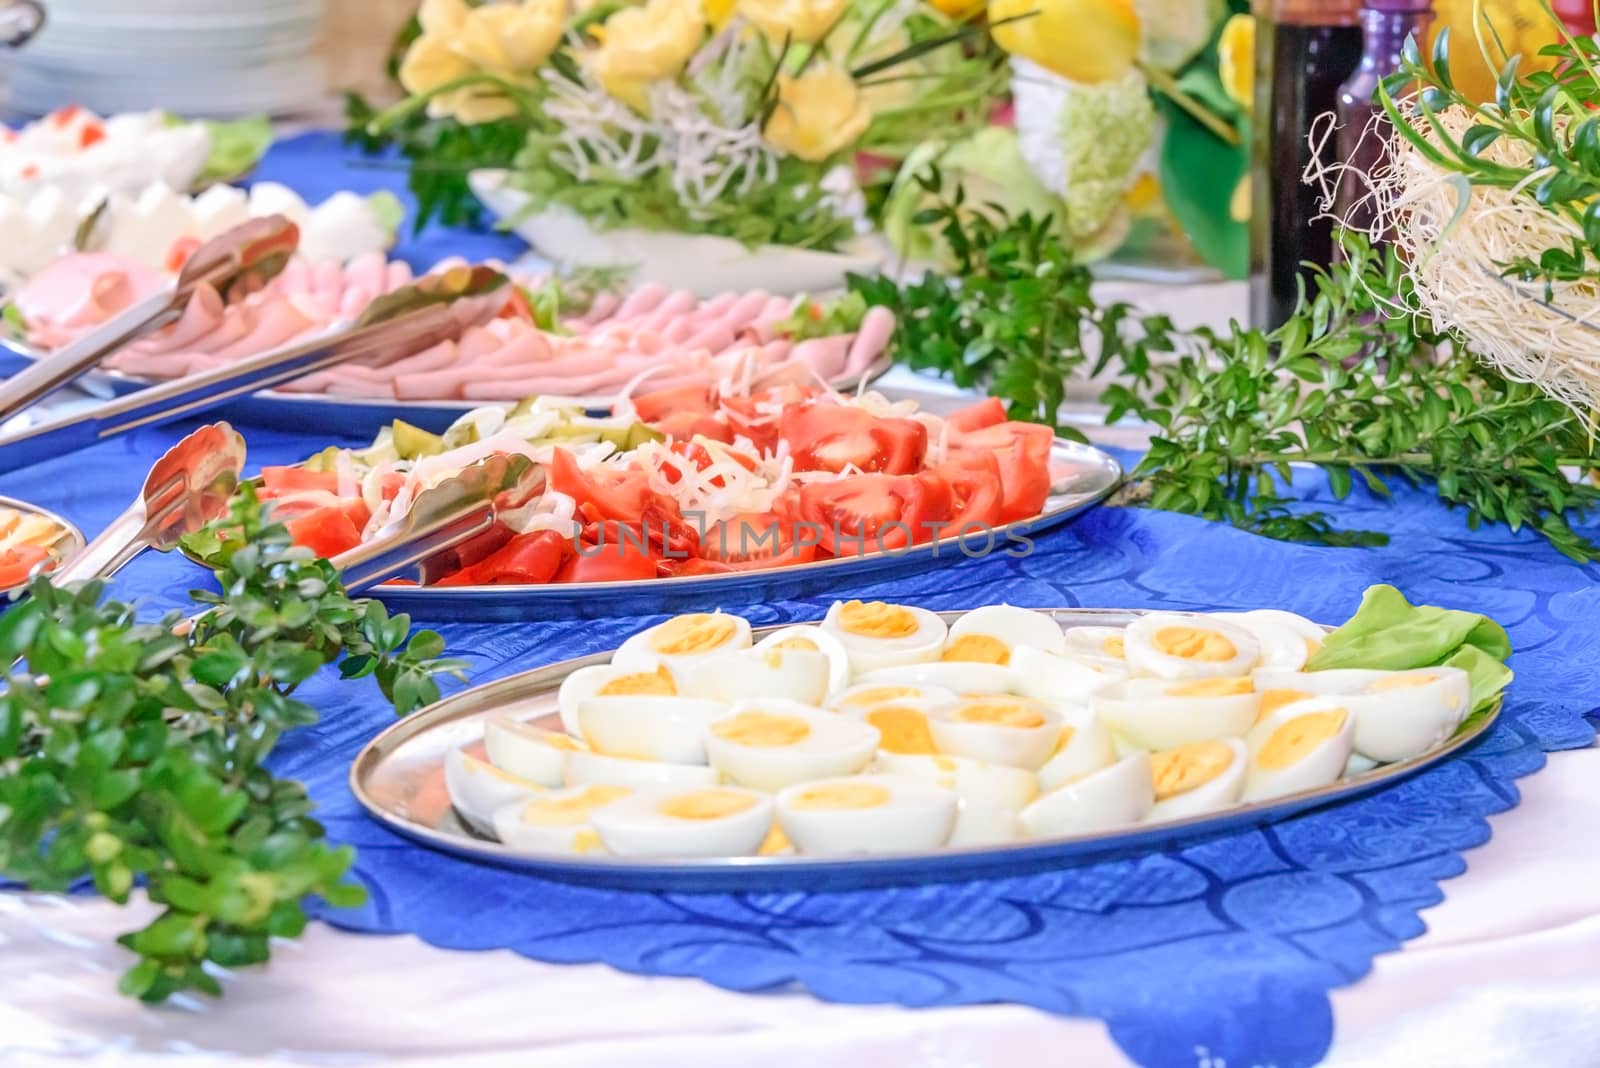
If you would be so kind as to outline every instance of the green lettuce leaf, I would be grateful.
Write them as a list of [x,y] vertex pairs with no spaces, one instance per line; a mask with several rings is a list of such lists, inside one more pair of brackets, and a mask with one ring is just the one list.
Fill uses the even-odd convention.
[[273,142],[273,132],[269,120],[262,115],[233,121],[209,121],[205,123],[211,138],[211,149],[203,169],[196,179],[196,186],[234,180],[245,175],[257,165]]
[[404,219],[406,210],[404,204],[392,193],[386,190],[380,190],[366,196],[365,200],[374,218],[382,228],[392,236],[397,234]]
[[1429,606],[1414,606],[1393,586],[1377,585],[1367,589],[1356,615],[1329,636],[1305,666],[1308,671],[1354,668],[1374,670],[1406,670],[1440,665],[1459,667],[1470,675],[1474,711],[1489,706],[1510,682],[1513,674],[1504,662],[1512,653],[1509,637],[1501,626],[1482,614]]

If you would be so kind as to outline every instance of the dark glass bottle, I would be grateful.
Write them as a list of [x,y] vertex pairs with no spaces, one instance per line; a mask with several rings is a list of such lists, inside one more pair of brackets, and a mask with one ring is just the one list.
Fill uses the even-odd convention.
[[1367,0],[1361,14],[1363,49],[1358,68],[1339,89],[1339,156],[1354,168],[1339,185],[1336,208],[1339,216],[1355,229],[1368,230],[1373,220],[1370,205],[1365,199],[1368,187],[1357,174],[1370,175],[1383,166],[1389,136],[1392,131],[1375,96],[1380,82],[1400,68],[1402,50],[1408,37],[1415,36],[1420,50],[1426,48],[1427,29],[1433,18],[1431,0]]
[[[1333,230],[1330,220],[1319,219],[1318,191],[1301,180],[1313,157],[1309,137],[1315,119],[1336,110],[1339,88],[1361,59],[1361,37],[1356,4],[1350,0],[1277,0],[1265,15],[1257,15],[1256,165],[1254,183],[1252,322],[1269,329],[1285,321],[1295,308],[1304,263],[1330,264],[1333,253]],[[1321,153],[1325,164],[1334,162],[1335,139],[1328,138]]]

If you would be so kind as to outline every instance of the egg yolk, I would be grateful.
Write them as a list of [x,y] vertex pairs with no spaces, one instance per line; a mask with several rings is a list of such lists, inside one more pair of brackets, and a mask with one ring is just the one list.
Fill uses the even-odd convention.
[[596,692],[596,696],[612,696],[617,695],[640,696],[644,695],[677,696],[677,690],[673,677],[665,667],[661,665],[654,672],[623,675],[606,682]]
[[1029,729],[1043,726],[1047,720],[1036,708],[1019,702],[980,701],[960,706],[954,713],[954,718],[962,722],[988,724],[1012,728]]
[[1124,638],[1118,634],[1105,639],[1102,645],[1102,652],[1107,656],[1119,659],[1124,658],[1125,654]]
[[1375,681],[1366,687],[1366,693],[1377,693],[1424,686],[1438,680],[1439,676],[1435,674],[1426,673],[1424,674],[1398,674],[1379,679]]
[[767,835],[757,850],[757,854],[763,856],[777,855],[786,852],[792,848],[792,844],[784,833],[779,825],[774,823]]
[[936,750],[926,716],[920,712],[910,708],[894,706],[873,708],[865,717],[865,721],[880,731],[880,748],[891,753],[911,755],[932,755]]
[[1071,744],[1072,740],[1075,736],[1075,728],[1068,726],[1063,726],[1060,731],[1057,743],[1051,754],[1052,758],[1062,752]]
[[762,651],[762,660],[768,670],[777,671],[782,668],[783,660],[783,651],[775,648]]
[[1153,643],[1157,650],[1166,655],[1182,659],[1211,663],[1227,661],[1237,656],[1237,650],[1233,643],[1220,633],[1194,626],[1169,626],[1158,630],[1153,637]]
[[1279,709],[1297,701],[1310,699],[1313,695],[1308,692],[1291,689],[1271,689],[1262,692],[1259,709],[1255,722],[1259,723]]
[[734,744],[758,748],[777,748],[796,744],[810,735],[811,727],[805,720],[797,717],[771,714],[758,711],[748,711],[730,719],[714,724],[711,729],[717,736]]
[[664,815],[677,819],[693,821],[708,821],[726,818],[748,811],[756,805],[756,798],[728,791],[708,790],[675,796],[664,801],[659,805],[659,811]]
[[794,795],[790,803],[790,808],[812,810],[845,810],[866,809],[884,806],[891,800],[890,790],[876,784],[838,782],[809,787]]
[[811,652],[821,652],[819,646],[809,638],[799,637],[791,637],[775,644],[772,648],[783,650],[795,650]]
[[708,652],[724,646],[734,639],[737,627],[733,616],[722,614],[697,613],[677,617],[658,626],[650,638],[650,646],[656,653],[667,656],[686,656]]
[[1227,770],[1233,761],[1233,750],[1222,741],[1213,739],[1182,746],[1152,755],[1152,764],[1155,798],[1159,801],[1190,791],[1215,779]]
[[522,822],[543,826],[575,826],[587,823],[593,810],[628,796],[632,791],[626,787],[610,785],[593,785],[576,794],[563,798],[542,798],[531,801],[523,809]]
[[1209,678],[1182,683],[1167,690],[1168,696],[1185,697],[1220,697],[1244,695],[1254,692],[1253,680],[1246,678]]
[[965,634],[956,639],[944,650],[941,659],[947,662],[971,662],[1002,665],[1009,665],[1011,651],[1002,641],[989,635],[973,634]]
[[502,770],[485,761],[464,754],[464,766],[469,773],[485,775],[495,779],[512,785],[536,788],[536,784],[531,783],[519,777]]
[[1308,659],[1316,655],[1320,650],[1322,642],[1316,639],[1304,638]]
[[907,608],[882,602],[864,602],[853,600],[844,604],[838,612],[837,619],[840,628],[849,634],[879,639],[896,639],[910,637],[918,631],[918,622],[914,614]]
[[1306,758],[1312,751],[1342,728],[1348,716],[1347,709],[1337,708],[1299,716],[1275,729],[1256,753],[1256,764],[1264,770],[1271,771],[1282,770]]
[[914,687],[902,686],[881,686],[859,691],[843,699],[841,703],[849,707],[860,708],[902,699],[918,697],[920,691]]
[[560,750],[576,752],[582,751],[586,748],[574,738],[564,734],[551,732],[540,739],[543,743]]

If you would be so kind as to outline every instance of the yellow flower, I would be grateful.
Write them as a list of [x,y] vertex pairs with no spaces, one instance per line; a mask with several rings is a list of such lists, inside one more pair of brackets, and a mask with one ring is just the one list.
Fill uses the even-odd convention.
[[480,124],[518,115],[518,107],[509,97],[489,86],[467,88],[440,95],[430,102],[429,113],[437,117],[452,117],[466,125]]
[[839,20],[849,5],[849,0],[736,0],[738,13],[757,26],[771,41],[781,44],[786,38],[797,44],[813,43],[823,38]]
[[715,30],[720,30],[731,20],[735,13],[736,0],[704,0],[704,7],[706,18]]
[[985,0],[928,0],[929,4],[945,16],[955,21],[962,22],[969,20],[985,8]]
[[1146,172],[1139,175],[1124,197],[1124,203],[1133,214],[1140,217],[1151,217],[1160,215],[1164,208],[1164,194],[1159,179],[1153,174]]
[[1128,72],[1138,55],[1141,37],[1140,20],[1130,0],[988,0],[988,16],[992,25],[1010,19],[1016,20],[993,26],[994,41],[1007,52],[1022,57],[1075,82],[1094,83],[1118,79]]
[[620,96],[612,87],[613,83],[643,83],[677,76],[705,40],[705,15],[699,0],[650,0],[645,6],[624,8],[609,17],[604,24],[603,41],[594,58],[597,75],[608,90]]
[[1226,23],[1218,41],[1219,77],[1226,92],[1248,113],[1252,110],[1254,78],[1255,23],[1251,14],[1233,14]]
[[520,4],[498,4],[474,8],[455,32],[452,39],[452,48],[478,70],[508,78],[523,78],[544,63],[559,43],[563,32],[566,8],[564,0],[529,0]]
[[866,130],[872,120],[872,112],[848,72],[832,64],[816,63],[798,78],[783,73],[778,80],[778,102],[764,129],[765,138],[771,146],[784,153],[811,162],[822,161],[853,145]]
[[423,0],[417,14],[420,25],[424,35],[448,35],[459,28],[472,10],[464,0]]
[[1237,223],[1244,223],[1249,221],[1251,214],[1251,174],[1247,171],[1239,180],[1231,197],[1228,210],[1230,219]]
[[409,93],[418,95],[431,92],[443,85],[472,73],[472,65],[452,48],[448,39],[440,35],[424,34],[412,43],[405,54],[398,73],[401,84]]

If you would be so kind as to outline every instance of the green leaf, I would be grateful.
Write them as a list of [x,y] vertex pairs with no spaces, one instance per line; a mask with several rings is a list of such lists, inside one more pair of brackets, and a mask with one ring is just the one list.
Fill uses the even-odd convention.
[[1231,220],[1228,210],[1235,191],[1248,166],[1247,154],[1243,146],[1229,146],[1164,97],[1156,102],[1165,120],[1167,133],[1162,141],[1158,172],[1168,208],[1201,257],[1229,278],[1240,279],[1247,275],[1249,264],[1248,223]]

